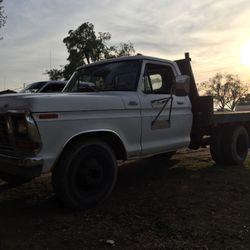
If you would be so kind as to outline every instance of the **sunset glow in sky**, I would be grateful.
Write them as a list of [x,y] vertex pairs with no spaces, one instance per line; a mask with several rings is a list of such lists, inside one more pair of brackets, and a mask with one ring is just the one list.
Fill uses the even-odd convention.
[[65,46],[62,41],[70,29],[75,29],[83,23],[88,21],[94,24],[97,32],[110,32],[112,36],[112,43],[131,41],[134,45],[136,52],[146,55],[164,58],[172,60],[182,58],[185,52],[190,52],[193,67],[196,79],[199,82],[207,80],[218,72],[238,74],[240,78],[250,84],[250,0],[181,0],[177,1],[163,0],[148,1],[144,0],[88,0],[73,0],[69,1],[63,0],[4,0],[5,13],[8,17],[6,24],[0,31],[0,36],[5,37],[0,42],[0,90],[6,88],[13,89],[22,87],[23,83],[28,83],[48,79],[43,73],[51,67],[56,68],[67,63],[66,59],[68,54]]
[[250,67],[250,40],[248,40],[241,48],[241,63],[246,66]]

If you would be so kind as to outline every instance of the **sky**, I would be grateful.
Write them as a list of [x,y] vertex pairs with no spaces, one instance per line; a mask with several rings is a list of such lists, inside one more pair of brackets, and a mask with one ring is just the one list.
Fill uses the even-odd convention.
[[53,0],[4,0],[5,13],[8,17],[5,26],[0,29],[0,37],[4,37],[0,42],[0,90],[21,88],[24,84],[48,79],[44,73],[47,69],[56,68],[66,64],[68,54],[62,39],[67,36],[69,30],[76,29],[84,22],[90,22],[94,24],[96,32],[110,32],[112,36],[111,44],[130,41],[134,44],[136,52],[145,55],[158,57],[173,60],[183,58],[185,52],[190,52],[194,74],[197,82],[206,81],[218,72],[237,74],[242,80],[250,85],[250,0],[180,0],[176,1],[168,0],[156,0],[152,1],[142,0]]

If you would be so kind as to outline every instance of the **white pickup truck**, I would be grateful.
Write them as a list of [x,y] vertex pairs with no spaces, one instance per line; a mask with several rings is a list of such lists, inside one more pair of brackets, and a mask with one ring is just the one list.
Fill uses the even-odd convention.
[[0,97],[0,178],[9,182],[30,180],[44,173],[52,172],[52,182],[57,197],[66,205],[75,209],[84,209],[100,203],[110,194],[116,181],[117,173],[117,160],[125,160],[165,153],[169,157],[177,150],[184,147],[196,149],[209,144],[212,157],[217,163],[222,165],[233,164],[238,165],[244,162],[248,152],[250,123],[250,113],[213,113],[213,101],[211,97],[199,97],[195,83],[188,54],[187,52],[184,59],[172,61],[138,55],[107,60],[95,63],[78,68],[67,84],[62,93],[52,94],[24,94],[4,95]]

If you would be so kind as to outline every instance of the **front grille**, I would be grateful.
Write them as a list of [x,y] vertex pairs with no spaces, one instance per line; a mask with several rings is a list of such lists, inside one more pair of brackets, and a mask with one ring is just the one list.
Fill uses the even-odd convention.
[[0,148],[5,149],[10,149],[11,147],[10,139],[9,137],[6,118],[4,115],[0,115]]

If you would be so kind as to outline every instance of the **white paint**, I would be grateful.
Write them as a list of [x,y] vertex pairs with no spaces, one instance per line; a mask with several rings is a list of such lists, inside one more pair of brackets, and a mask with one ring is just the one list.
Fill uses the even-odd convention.
[[[44,159],[43,173],[50,171],[54,163],[62,151],[65,145],[74,137],[80,134],[102,131],[112,132],[120,138],[127,152],[128,159],[135,157],[140,157],[165,152],[172,151],[189,145],[192,122],[191,104],[188,97],[181,97],[173,96],[173,107],[171,119],[171,127],[152,130],[151,123],[163,105],[152,105],[151,101],[156,99],[168,97],[168,94],[153,94],[147,95],[142,92],[144,65],[148,62],[157,63],[155,58],[144,57],[144,64],[142,68],[137,91],[120,91],[81,93],[35,94],[14,94],[1,96],[0,101],[0,112],[4,112],[8,110],[26,110],[30,111],[37,125],[42,141],[42,150],[38,155]],[[163,60],[158,60],[158,63],[170,66],[176,76],[180,74],[178,67],[174,62]],[[52,119],[39,119],[39,115],[45,113],[54,113],[58,114],[58,118]],[[168,118],[169,110],[169,104],[158,119],[163,120]]]

